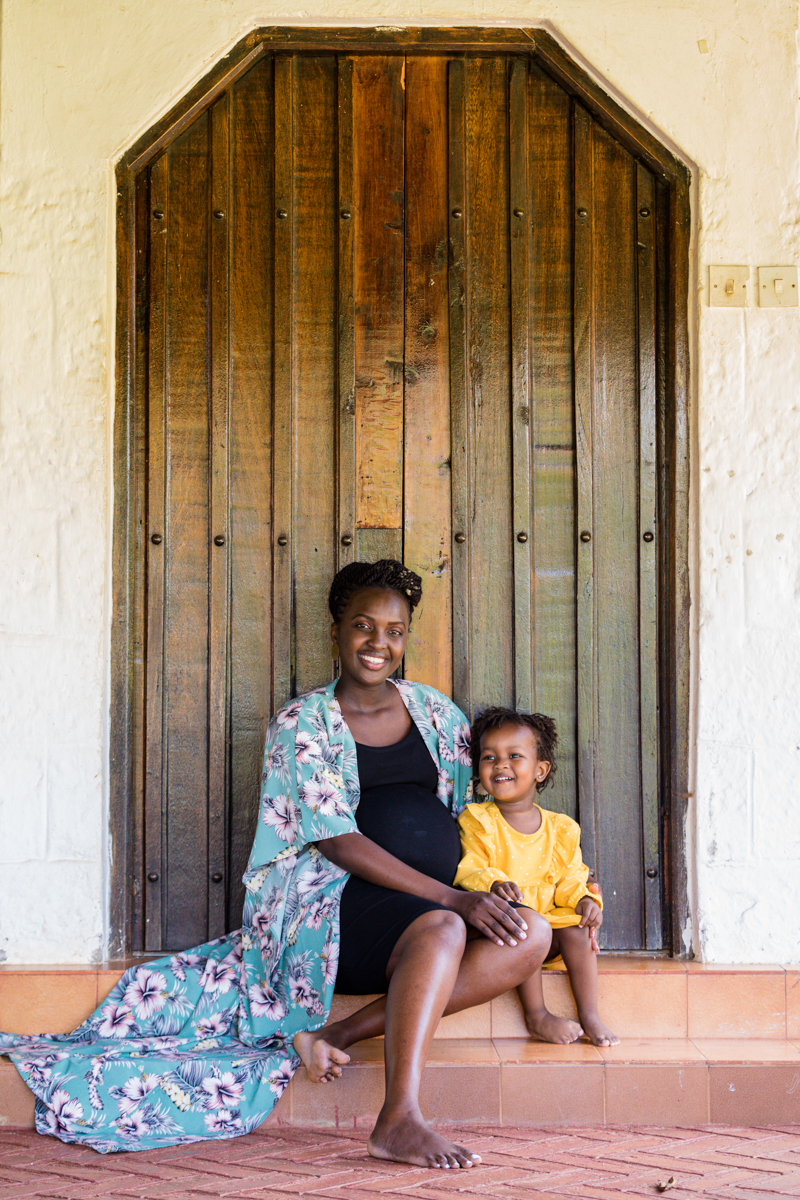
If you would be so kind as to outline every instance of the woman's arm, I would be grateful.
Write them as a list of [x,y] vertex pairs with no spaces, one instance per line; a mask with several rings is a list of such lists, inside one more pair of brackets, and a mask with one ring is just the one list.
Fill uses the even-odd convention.
[[442,884],[410,867],[386,851],[370,839],[359,833],[348,833],[337,837],[319,840],[317,844],[322,853],[337,866],[371,883],[432,901],[458,913],[469,924],[500,945],[515,945],[517,940],[526,937],[527,925],[515,909],[500,897],[488,893],[467,892]]

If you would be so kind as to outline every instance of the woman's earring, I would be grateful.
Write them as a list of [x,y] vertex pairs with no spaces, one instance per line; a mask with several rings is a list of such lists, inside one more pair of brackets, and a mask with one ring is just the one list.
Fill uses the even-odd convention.
[[339,647],[337,642],[333,641],[331,648],[332,658],[333,660],[337,660],[339,657]]

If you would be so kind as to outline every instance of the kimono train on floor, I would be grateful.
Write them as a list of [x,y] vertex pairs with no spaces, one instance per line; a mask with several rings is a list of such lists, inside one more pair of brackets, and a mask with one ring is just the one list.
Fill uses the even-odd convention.
[[[246,892],[242,929],[196,948],[128,969],[102,1005],[72,1034],[46,1036],[0,1035],[0,1052],[7,1053],[36,1097],[37,1131],[107,1152],[146,1149],[247,1133],[266,1119],[300,1063],[291,1045],[296,1031],[319,1028],[327,1020],[337,971],[339,899],[348,876],[318,852],[316,841],[357,831],[354,815],[360,797],[355,745],[330,684],[291,702],[271,721],[266,743],[259,822],[245,878]],[[439,769],[438,796],[455,817],[472,795],[467,720],[451,700],[424,685],[394,681]]]

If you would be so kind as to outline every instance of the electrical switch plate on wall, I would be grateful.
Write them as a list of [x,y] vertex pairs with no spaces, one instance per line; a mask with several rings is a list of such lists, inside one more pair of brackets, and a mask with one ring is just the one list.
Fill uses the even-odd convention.
[[759,303],[760,307],[779,306],[798,306],[798,267],[790,266],[784,267],[758,267],[758,289]]
[[747,281],[750,275],[750,268],[746,266],[709,266],[709,306],[742,307],[746,306],[747,290]]

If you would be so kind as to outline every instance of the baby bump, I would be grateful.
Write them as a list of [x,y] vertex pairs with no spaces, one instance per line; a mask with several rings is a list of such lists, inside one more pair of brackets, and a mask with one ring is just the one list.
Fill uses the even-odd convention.
[[378,787],[362,792],[356,816],[359,831],[409,866],[443,883],[452,884],[461,856],[460,840],[456,824],[449,812],[435,794],[415,785],[400,784]]

